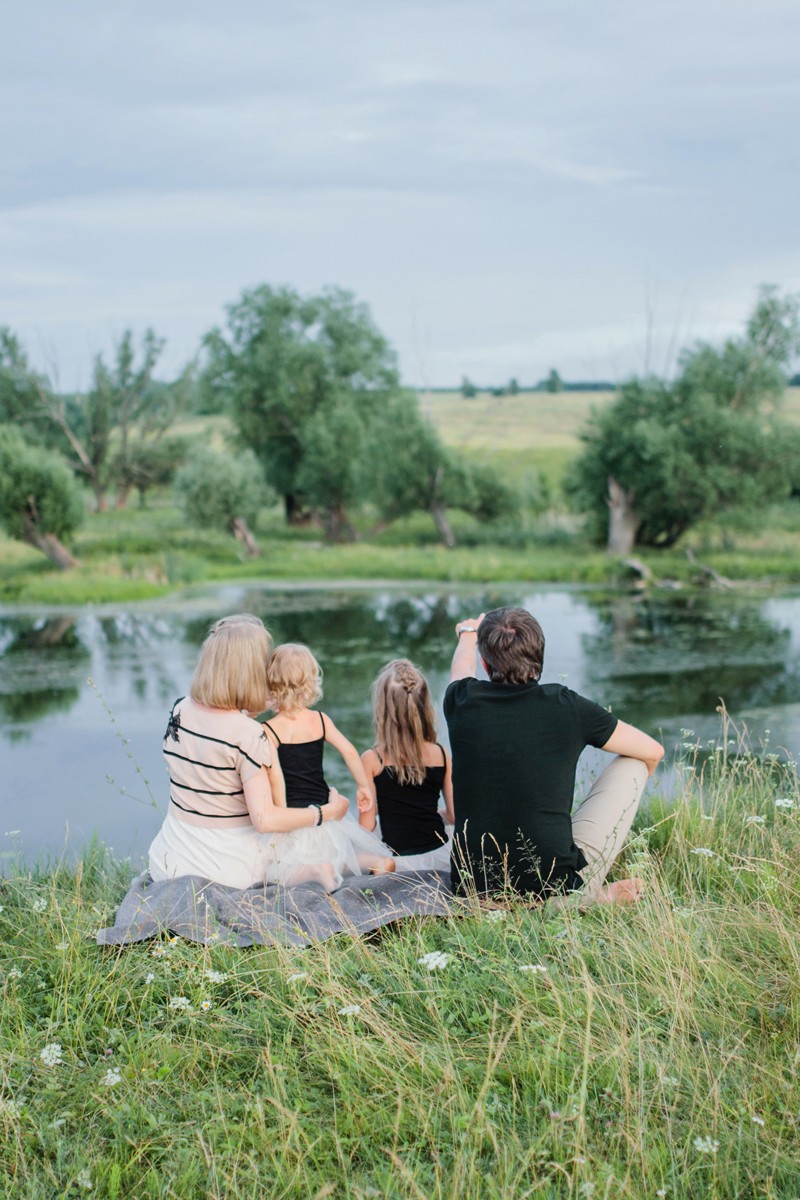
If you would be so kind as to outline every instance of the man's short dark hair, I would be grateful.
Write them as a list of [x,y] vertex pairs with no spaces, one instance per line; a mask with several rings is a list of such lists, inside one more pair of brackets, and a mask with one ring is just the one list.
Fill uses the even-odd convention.
[[479,654],[484,661],[491,681],[503,683],[526,683],[541,676],[545,645],[544,634],[537,620],[525,608],[503,607],[491,611],[485,615],[479,627],[477,641]]

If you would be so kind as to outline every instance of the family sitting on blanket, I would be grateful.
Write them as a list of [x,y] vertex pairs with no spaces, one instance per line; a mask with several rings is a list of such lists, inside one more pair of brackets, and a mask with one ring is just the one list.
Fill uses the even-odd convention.
[[[163,743],[170,780],[170,808],[149,852],[150,875],[155,881],[193,874],[237,889],[265,883],[318,883],[329,893],[339,887],[345,874],[450,870],[455,893],[491,894],[506,889],[538,897],[580,889],[587,901],[631,901],[640,895],[639,881],[604,882],[630,827],[646,779],[664,753],[658,742],[563,686],[539,684],[544,647],[542,630],[526,609],[503,608],[458,625],[451,681],[443,700],[454,760],[437,741],[433,709],[425,677],[406,659],[395,659],[381,671],[373,688],[375,744],[361,756],[325,713],[310,707],[321,698],[320,667],[307,647],[289,643],[273,651],[269,633],[258,618],[245,614],[224,618],[210,628],[188,694],[173,706]],[[576,762],[586,745],[598,746],[617,755],[570,819]],[[349,801],[325,783],[322,762],[326,742],[341,754],[356,786],[357,822],[349,813]],[[267,707],[275,714],[262,725],[254,717]],[[475,679],[479,655],[489,679]]]

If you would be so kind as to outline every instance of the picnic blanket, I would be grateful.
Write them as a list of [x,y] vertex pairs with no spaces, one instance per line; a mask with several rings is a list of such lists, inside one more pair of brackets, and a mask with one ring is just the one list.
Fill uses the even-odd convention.
[[449,873],[428,871],[351,877],[335,893],[327,894],[320,884],[251,887],[240,891],[192,875],[154,883],[146,871],[134,879],[117,912],[114,925],[97,932],[97,944],[111,946],[139,942],[166,932],[203,944],[306,946],[344,932],[357,936],[410,916],[447,915],[456,906],[450,888]]

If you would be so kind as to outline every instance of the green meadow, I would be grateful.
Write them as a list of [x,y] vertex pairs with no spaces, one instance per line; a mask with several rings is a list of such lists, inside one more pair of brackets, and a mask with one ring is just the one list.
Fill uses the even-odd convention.
[[[446,442],[475,459],[493,464],[526,495],[539,497],[518,518],[487,527],[456,511],[451,520],[460,545],[450,551],[439,544],[431,517],[418,513],[381,528],[368,511],[357,518],[357,541],[338,545],[326,544],[319,529],[287,529],[278,506],[263,512],[255,532],[263,555],[248,561],[237,542],[225,532],[192,529],[168,490],[148,496],[145,508],[133,500],[125,510],[89,513],[72,546],[82,565],[70,572],[57,572],[37,551],[0,535],[0,602],[19,604],[109,602],[153,598],[190,585],[230,579],[321,580],[434,580],[450,582],[520,581],[616,584],[626,580],[626,570],[583,536],[580,520],[567,510],[559,489],[564,472],[580,445],[579,436],[592,408],[608,402],[610,393],[528,393],[498,397],[486,392],[467,400],[457,393],[422,393],[419,401]],[[657,579],[689,585],[704,578],[686,557],[687,549],[721,575],[740,582],[786,583],[800,581],[800,504],[794,501],[774,508],[697,526],[672,551],[640,554]],[[179,431],[221,446],[229,430],[225,417],[194,418],[184,421]],[[785,414],[800,424],[800,389],[790,389],[785,400]]]
[[176,1199],[485,1200],[603,1197],[637,1200],[649,1197],[796,1200],[800,1173],[800,952],[798,948],[800,801],[795,765],[751,755],[728,723],[718,744],[700,746],[686,730],[676,801],[653,799],[615,873],[640,875],[647,895],[635,908],[541,909],[510,901],[445,919],[414,919],[357,941],[344,935],[310,949],[201,947],[169,937],[113,951],[96,947],[95,932],[111,921],[132,869],[93,847],[76,866],[50,863],[35,871],[8,871],[0,886],[0,954],[3,1012],[0,1041],[0,1195],[35,1200],[80,1196]]

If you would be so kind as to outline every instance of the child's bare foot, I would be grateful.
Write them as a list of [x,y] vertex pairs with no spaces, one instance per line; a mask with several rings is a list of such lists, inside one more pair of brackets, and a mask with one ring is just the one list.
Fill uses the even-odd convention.
[[637,878],[617,881],[602,888],[598,898],[599,903],[633,904],[642,899],[644,892],[644,880]]
[[396,871],[396,862],[394,858],[390,857],[385,857],[377,860],[370,868],[370,874],[392,873]]
[[321,884],[327,893],[335,891],[341,884],[342,880],[331,863],[321,863],[319,864],[309,864],[296,870],[288,881],[292,884],[298,884],[314,882]]

